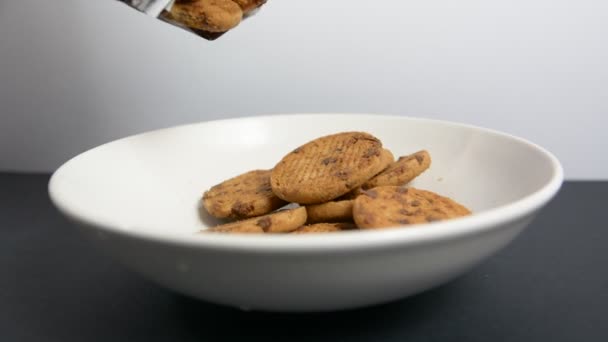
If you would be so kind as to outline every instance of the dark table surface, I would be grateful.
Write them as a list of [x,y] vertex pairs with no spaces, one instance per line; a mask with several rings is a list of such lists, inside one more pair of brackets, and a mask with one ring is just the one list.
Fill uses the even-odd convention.
[[608,341],[608,226],[605,222],[608,214],[608,182],[567,182],[556,199],[543,211],[531,226],[508,247],[464,276],[434,290],[390,304],[345,312],[317,314],[276,314],[239,311],[187,298],[162,288],[130,272],[92,248],[51,205],[46,192],[47,175],[23,175],[0,173],[0,341],[184,341],[246,339],[268,341],[272,338],[289,341],[309,340],[320,341],[438,341],[453,340],[476,341]]

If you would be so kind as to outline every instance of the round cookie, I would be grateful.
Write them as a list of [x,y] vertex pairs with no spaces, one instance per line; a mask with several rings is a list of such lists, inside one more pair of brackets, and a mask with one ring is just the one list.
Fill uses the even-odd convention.
[[302,226],[306,221],[306,209],[303,207],[299,207],[294,209],[283,210],[263,216],[216,226],[202,231],[203,232],[237,233],[287,233],[295,230]]
[[243,12],[238,4],[230,0],[198,0],[194,1],[177,1],[171,8],[170,13],[172,19],[192,28],[212,32],[224,32],[233,28],[239,24],[243,16]]
[[293,234],[318,233],[336,232],[356,229],[356,225],[352,223],[317,223],[315,224],[307,225],[300,227],[296,230],[291,233]]
[[271,174],[271,184],[273,192],[279,197],[287,201],[305,204],[313,204],[322,203],[336,198],[360,186],[383,168],[382,143],[375,137],[365,132],[346,132],[326,136],[310,141],[286,155],[275,167]]
[[430,167],[431,161],[430,155],[426,150],[422,150],[410,155],[400,157],[397,161],[393,163],[386,169],[363,184],[361,188],[364,190],[373,188],[378,186],[401,185],[405,185],[421,174]]
[[234,2],[239,5],[242,10],[244,15],[248,14],[254,10],[260,7],[268,1],[266,0],[231,0]]
[[307,214],[307,223],[330,222],[340,222],[352,220],[352,213],[354,200],[344,200],[342,201],[332,201],[320,204],[306,206]]
[[263,215],[281,207],[286,203],[275,195],[272,191],[270,184],[270,178],[271,170],[255,170],[240,175],[225,181],[212,187],[203,194],[203,204],[206,210],[213,216],[217,218],[245,218]]
[[356,199],[353,206],[353,218],[359,228],[378,228],[412,224],[425,223],[465,216],[471,213],[468,209],[452,200],[429,191],[397,186],[383,186],[364,191]]

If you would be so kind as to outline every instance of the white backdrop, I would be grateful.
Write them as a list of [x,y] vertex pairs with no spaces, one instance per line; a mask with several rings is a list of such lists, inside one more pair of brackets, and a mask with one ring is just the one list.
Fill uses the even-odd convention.
[[355,1],[351,0],[271,0],[260,13],[215,42],[207,42],[142,15],[113,0],[0,0],[0,169],[36,171],[52,170],[71,156],[103,142],[142,131],[189,122],[229,117],[288,112],[374,112],[454,120],[502,130],[534,141],[553,151],[563,161],[568,179],[608,179],[608,49],[608,0],[410,0]]

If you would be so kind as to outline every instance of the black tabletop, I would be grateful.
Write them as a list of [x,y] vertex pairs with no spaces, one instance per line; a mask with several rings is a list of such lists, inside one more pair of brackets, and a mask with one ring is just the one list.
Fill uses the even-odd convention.
[[288,341],[310,340],[317,341],[439,341],[452,340],[475,341],[608,341],[608,225],[604,222],[607,214],[608,182],[567,182],[558,196],[539,216],[531,226],[508,247],[464,276],[434,290],[390,304],[344,312],[316,314],[283,314],[244,312],[191,299],[161,288],[130,272],[92,248],[51,205],[46,192],[47,175],[0,174],[0,341],[186,341],[244,339],[268,341],[272,338]]

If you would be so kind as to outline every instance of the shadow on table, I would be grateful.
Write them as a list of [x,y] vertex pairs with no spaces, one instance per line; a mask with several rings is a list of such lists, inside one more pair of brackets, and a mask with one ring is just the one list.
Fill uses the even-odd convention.
[[402,338],[408,335],[408,331],[420,333],[428,327],[430,332],[433,328],[430,319],[450,304],[450,297],[456,294],[451,286],[442,286],[436,289],[396,302],[359,309],[325,313],[297,313],[293,314],[258,312],[247,312],[236,309],[211,304],[182,296],[176,295],[177,310],[185,329],[198,338],[215,338],[228,339],[246,336],[253,341],[262,340],[266,341],[270,338],[286,338],[290,341],[308,340],[323,341],[332,341],[348,339],[382,340],[398,336]]

